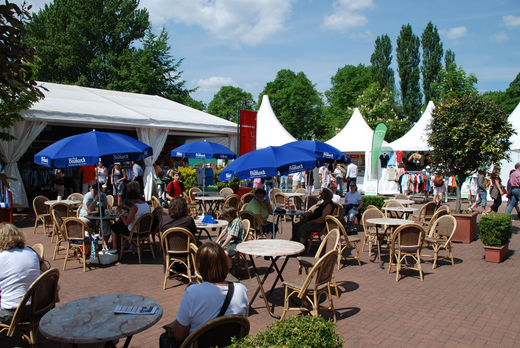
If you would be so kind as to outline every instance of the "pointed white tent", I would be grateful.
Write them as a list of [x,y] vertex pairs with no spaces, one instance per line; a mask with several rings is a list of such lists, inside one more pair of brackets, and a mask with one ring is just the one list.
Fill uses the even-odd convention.
[[[358,108],[355,109],[351,117],[343,129],[335,136],[326,142],[326,143],[335,147],[341,151],[347,153],[363,153],[367,151],[371,151],[373,134],[373,131],[363,118]],[[383,141],[383,148],[388,148],[388,143]]]
[[257,114],[257,124],[256,147],[258,149],[264,148],[270,146],[280,146],[296,140],[281,124],[275,114],[270,104],[269,97],[264,94],[261,105]]
[[520,102],[517,106],[509,116],[508,121],[512,124],[513,128],[516,133],[510,139],[511,141],[510,152],[509,151],[510,161],[504,160],[501,163],[501,175],[500,175],[502,182],[505,186],[509,177],[510,170],[514,169],[514,165],[520,161]]
[[432,112],[435,107],[433,102],[430,100],[424,112],[421,117],[409,131],[405,135],[389,144],[394,150],[399,151],[431,151],[431,147],[427,143],[427,128],[431,122],[432,118]]

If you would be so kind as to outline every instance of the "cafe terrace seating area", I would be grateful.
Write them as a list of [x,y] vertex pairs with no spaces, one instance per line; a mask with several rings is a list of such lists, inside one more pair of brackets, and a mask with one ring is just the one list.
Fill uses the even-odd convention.
[[[273,245],[271,258],[257,257],[262,254],[243,247],[244,254],[235,258],[231,279],[237,277],[248,289],[248,296],[265,291],[266,296],[256,296],[249,311],[249,333],[254,334],[282,316],[300,315],[299,302],[284,300],[288,296],[312,297],[314,291],[322,294],[321,299],[306,308],[312,313],[336,321],[336,330],[348,347],[381,345],[390,346],[514,347],[520,344],[520,257],[516,251],[520,245],[520,221],[513,219],[513,235],[506,260],[502,264],[486,263],[483,259],[482,243],[477,240],[469,244],[455,243],[450,241],[455,223],[448,212],[453,203],[438,207],[428,204],[419,204],[402,197],[390,197],[381,210],[373,207],[366,210],[359,223],[357,235],[347,235],[332,217],[325,228],[312,236],[317,242],[304,257],[294,257],[300,250],[275,252],[277,240],[268,241]],[[149,328],[134,335],[129,347],[156,347],[164,325],[174,320],[184,291],[189,281],[198,282],[197,270],[193,269],[184,277],[165,277],[164,260],[180,259],[192,268],[197,243],[216,238],[220,229],[205,228],[206,233],[184,238],[185,255],[168,255],[166,248],[176,242],[165,239],[148,243],[154,252],[128,253],[116,264],[101,266],[91,264],[80,257],[79,262],[69,258],[65,264],[65,249],[73,256],[81,253],[70,251],[86,247],[72,241],[85,226],[64,223],[68,216],[75,216],[73,209],[44,209],[53,205],[39,199],[31,214],[14,214],[14,224],[24,232],[28,243],[44,254],[51,266],[59,270],[60,301],[57,306],[86,297],[110,294],[137,294],[153,299],[162,306],[162,319]],[[294,216],[286,219],[282,216],[279,220],[279,230],[276,236],[280,244],[289,243]],[[301,207],[301,202],[275,192],[275,201],[286,208]],[[239,207],[246,198],[228,200]],[[250,233],[245,244],[262,236]],[[57,342],[45,342],[42,347],[59,347]],[[0,335],[0,347],[11,343]],[[193,212],[198,214],[200,205],[193,204]],[[283,280],[277,278],[277,272],[283,275]],[[259,288],[260,278],[266,280]],[[274,259],[278,267],[271,268]]]

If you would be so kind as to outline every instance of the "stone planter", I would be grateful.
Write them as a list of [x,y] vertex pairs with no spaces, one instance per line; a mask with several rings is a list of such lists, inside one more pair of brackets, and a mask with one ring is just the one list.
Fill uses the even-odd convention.
[[469,243],[476,239],[476,234],[477,220],[478,212],[474,212],[470,214],[452,214],[455,218],[457,222],[456,230],[453,236],[452,241],[460,242],[465,243]]
[[508,251],[508,244],[507,244],[500,247],[484,246],[485,255],[485,259],[487,262],[491,262],[498,263],[502,262],[506,255]]

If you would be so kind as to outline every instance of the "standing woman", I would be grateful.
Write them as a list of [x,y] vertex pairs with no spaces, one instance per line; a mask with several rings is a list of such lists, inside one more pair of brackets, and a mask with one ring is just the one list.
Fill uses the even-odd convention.
[[500,174],[500,166],[495,165],[490,175],[491,182],[490,195],[493,199],[493,203],[490,207],[485,210],[484,214],[492,212],[498,212],[498,209],[502,202],[502,191],[503,187],[501,183]]
[[127,178],[126,175],[125,170],[121,168],[121,162],[116,162],[112,170],[111,175],[111,182],[113,186],[113,194],[115,198],[115,202],[116,206],[122,205],[122,199],[124,188],[124,183]]
[[99,161],[95,170],[95,181],[99,184],[103,191],[105,190],[107,185],[108,173],[107,169],[103,164],[101,161]]

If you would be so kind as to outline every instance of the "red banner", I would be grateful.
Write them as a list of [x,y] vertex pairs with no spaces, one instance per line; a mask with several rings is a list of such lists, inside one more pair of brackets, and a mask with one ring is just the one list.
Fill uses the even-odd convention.
[[257,112],[248,110],[240,110],[240,115],[239,148],[239,156],[240,156],[251,151],[256,150],[256,136],[257,116]]

